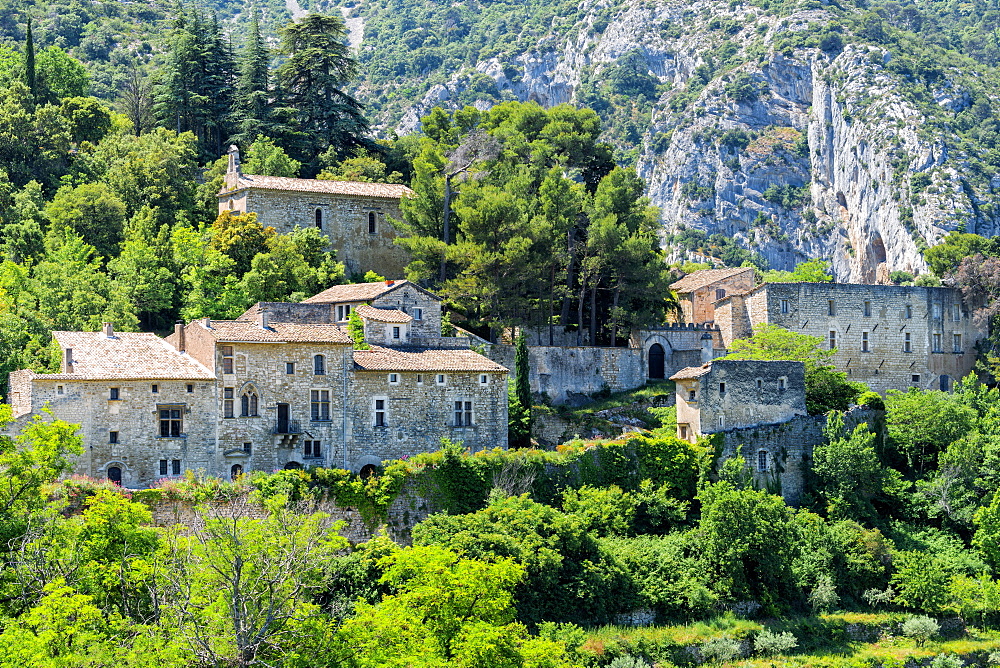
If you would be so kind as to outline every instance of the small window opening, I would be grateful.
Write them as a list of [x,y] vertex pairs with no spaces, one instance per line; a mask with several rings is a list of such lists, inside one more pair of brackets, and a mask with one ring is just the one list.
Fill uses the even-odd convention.
[[719,385],[719,393],[721,394],[725,394],[726,390],[726,383],[724,382],[720,382]]
[[769,453],[765,450],[759,450],[757,460],[757,468],[758,472],[765,472],[769,470]]
[[159,387],[156,383],[151,386],[151,391],[154,395],[155,394],[159,393]]
[[871,302],[866,300],[864,303],[863,313],[865,317],[870,317],[871,315]]
[[119,431],[109,431],[109,443],[114,444],[119,443]]
[[368,233],[373,235],[377,233],[376,224],[376,214],[373,212],[368,212]]
[[314,375],[325,375],[325,356],[318,354],[314,356]]
[[323,227],[323,212],[321,208],[316,208],[315,213],[315,226],[320,229],[324,228]]
[[109,388],[109,400],[120,400],[120,395],[119,388],[115,387],[111,387],[113,388]]
[[285,371],[286,375],[293,375],[295,372],[295,362],[285,362]]
[[187,384],[186,388],[186,392],[190,394],[194,392],[194,385],[192,384]]

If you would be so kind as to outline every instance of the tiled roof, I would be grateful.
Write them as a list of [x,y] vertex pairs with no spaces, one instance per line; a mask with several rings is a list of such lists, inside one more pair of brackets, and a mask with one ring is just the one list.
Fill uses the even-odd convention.
[[388,323],[410,323],[413,319],[413,317],[402,311],[394,309],[385,309],[373,307],[367,304],[361,304],[355,310],[360,317],[365,319]]
[[673,291],[680,293],[687,293],[712,284],[721,280],[735,276],[745,272],[753,272],[753,267],[740,267],[738,268],[714,269],[696,271],[673,283],[670,287]]
[[[352,340],[342,328],[333,324],[270,323],[268,329],[262,329],[257,321],[216,321],[212,320],[210,331],[219,342],[299,343],[318,343],[351,344]],[[196,326],[204,326],[196,322]]]
[[349,196],[388,198],[398,199],[412,195],[413,191],[404,185],[395,184],[289,178],[258,175],[240,175],[237,187],[231,190],[224,189],[219,193],[219,197],[224,197],[234,190],[253,188],[272,190],[320,193]]
[[711,365],[707,364],[699,367],[688,367],[684,368],[672,375],[669,379],[672,380],[679,380],[696,379],[706,374],[710,371]]
[[214,374],[190,356],[179,352],[164,340],[152,333],[115,333],[110,339],[102,332],[75,332],[55,331],[53,335],[61,348],[73,348],[73,373],[43,374],[38,375],[48,379],[106,380],[123,379],[172,379],[185,380],[214,379]]
[[507,372],[506,368],[471,350],[450,350],[403,348],[389,348],[372,346],[370,350],[354,350],[355,369],[359,371],[398,371],[459,372],[463,371],[476,372]]
[[369,283],[358,283],[333,286],[305,300],[301,303],[336,303],[369,301],[403,285],[409,284],[408,280],[397,280],[395,281],[385,281]]

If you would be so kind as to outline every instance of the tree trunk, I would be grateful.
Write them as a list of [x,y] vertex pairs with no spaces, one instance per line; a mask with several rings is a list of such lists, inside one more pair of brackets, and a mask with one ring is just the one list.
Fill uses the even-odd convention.
[[620,286],[616,286],[614,293],[611,311],[612,316],[611,341],[611,347],[616,347],[617,343],[617,331],[618,327],[617,316],[617,309],[620,292]]
[[445,174],[445,185],[443,211],[443,230],[442,239],[444,243],[444,247],[441,259],[439,281],[443,284],[446,280],[446,254],[449,241],[450,204],[451,202],[451,174]]
[[590,323],[590,346],[596,346],[597,321],[597,306],[596,301],[597,287],[596,284],[591,288]]
[[583,316],[583,308],[585,300],[586,290],[586,286],[584,282],[580,289],[580,293],[578,301],[577,318],[577,333],[576,342],[577,346],[582,346]]

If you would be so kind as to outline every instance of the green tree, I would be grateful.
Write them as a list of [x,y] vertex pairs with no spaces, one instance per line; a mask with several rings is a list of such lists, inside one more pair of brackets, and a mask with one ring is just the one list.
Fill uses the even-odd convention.
[[93,143],[97,143],[111,131],[112,125],[111,112],[100,101],[92,97],[65,97],[60,104],[60,113],[69,121],[69,130],[72,140],[78,143],[86,141]]
[[990,258],[1000,255],[1000,249],[994,239],[988,239],[979,235],[960,232],[950,232],[941,242],[927,249],[925,256],[931,270],[937,277],[943,277],[954,272],[964,258],[980,254]]
[[[251,12],[250,30],[243,48],[242,55],[239,65],[239,75],[233,99],[233,111],[234,123],[237,131],[232,140],[244,145],[250,145],[262,135],[266,135],[271,131],[270,54],[260,29],[260,14],[257,6],[253,5]],[[267,172],[254,172],[262,175]]]
[[253,142],[247,152],[247,159],[243,166],[244,171],[249,174],[284,177],[297,177],[301,166],[299,161],[291,159],[282,148],[278,146],[268,137],[259,134]]
[[345,155],[362,144],[361,138],[368,129],[367,121],[361,115],[361,104],[343,90],[356,74],[357,65],[350,55],[344,23],[340,17],[311,13],[297,22],[292,22],[280,29],[280,51],[287,59],[277,72],[283,96],[282,104],[291,111],[293,136],[288,146],[305,165],[308,176],[319,172],[319,156],[330,149]]
[[531,437],[531,412],[532,402],[529,378],[529,357],[526,337],[522,331],[518,336],[515,342],[515,357],[513,386],[511,395],[508,402],[509,422],[509,430],[508,439],[511,447],[526,447],[530,445]]
[[950,444],[972,430],[976,414],[973,409],[963,404],[958,396],[939,391],[924,391],[911,387],[906,393],[891,389],[886,396],[886,421],[889,439],[896,452],[903,456],[911,469],[919,473],[936,468],[937,456]]
[[32,22],[30,17],[28,17],[25,47],[25,81],[31,96],[32,100],[38,100],[38,94],[36,58],[33,35]]
[[845,433],[843,419],[838,412],[832,411],[828,416],[825,431],[826,442],[815,447],[813,470],[818,480],[818,490],[825,501],[828,515],[835,518],[844,518],[862,521],[875,519],[877,515],[871,501],[883,491],[885,468],[878,458],[874,445],[876,436],[865,423],[859,424],[849,433]]
[[799,263],[792,272],[775,270],[764,272],[763,278],[764,282],[831,282],[833,278],[830,272],[831,263],[826,260],[814,259]]
[[976,528],[972,543],[986,561],[992,568],[994,573],[1000,573],[1000,495],[994,497],[990,504],[979,509],[975,514],[974,521]]
[[97,182],[82,184],[78,186],[62,186],[44,210],[45,215],[51,222],[51,229],[61,235],[68,230],[77,234],[88,244],[94,247],[99,255],[108,258],[118,255],[123,236],[123,229],[126,213],[124,204],[106,184]]
[[366,350],[370,348],[369,344],[365,341],[364,322],[352,308],[348,320],[348,333],[351,337],[354,343],[354,350]]

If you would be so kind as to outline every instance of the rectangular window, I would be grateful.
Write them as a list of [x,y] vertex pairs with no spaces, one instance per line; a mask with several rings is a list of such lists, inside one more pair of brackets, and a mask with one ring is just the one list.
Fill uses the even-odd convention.
[[758,451],[758,456],[757,467],[759,472],[766,472],[768,469],[768,452],[764,450]]
[[828,345],[830,350],[836,349],[837,340],[837,336],[836,331],[830,329],[828,336]]
[[295,372],[295,366],[294,362],[285,362],[285,375],[293,375]]
[[419,385],[423,385],[424,381],[423,380],[423,375],[421,374],[417,374],[416,379],[416,384]]
[[395,373],[391,373],[387,375],[389,384],[394,385],[398,385],[400,381],[399,378],[399,374]]
[[957,353],[963,352],[962,343],[962,335],[957,333],[953,335],[953,351]]
[[787,381],[785,377],[779,377],[778,382],[778,390],[781,391],[785,391],[786,387]]
[[168,460],[164,459],[159,460],[159,474],[163,476],[168,475]]
[[224,345],[222,347],[222,370],[224,374],[234,374],[233,346]]
[[194,392],[194,385],[192,384],[187,384],[186,389],[186,393],[190,394]]
[[961,310],[960,306],[956,304],[952,306],[952,320],[958,323],[961,319]]
[[942,352],[942,336],[939,332],[932,335],[933,343],[933,352]]
[[869,332],[862,332],[861,349],[862,352],[869,352]]
[[322,456],[321,447],[321,442],[318,440],[305,440],[304,445],[303,456],[307,458],[319,458]]
[[488,375],[486,374],[480,374],[479,379],[480,386],[481,385],[487,385],[488,383]]
[[726,383],[724,382],[720,382],[719,385],[719,391],[720,395],[724,395],[726,391]]
[[252,451],[252,442],[244,442],[243,444],[243,448],[244,452],[249,453],[253,452]]
[[934,304],[932,307],[932,316],[934,320],[941,320],[942,316],[942,308],[941,304]]
[[718,427],[721,431],[725,429],[725,416],[723,415],[719,415],[718,418]]
[[64,386],[62,385],[58,385],[57,388],[57,394],[59,395],[63,395],[64,393]]
[[172,475],[181,475],[181,460],[175,459],[172,462]]
[[460,400],[454,402],[454,426],[473,426],[473,419],[472,402]]
[[413,319],[418,321],[422,320],[422,308],[414,308],[413,311]]
[[836,314],[835,301],[833,300],[828,300],[828,316],[835,316]]
[[687,440],[688,436],[688,427],[685,425],[680,425],[680,435],[681,439],[686,440]]
[[907,319],[911,319],[912,317],[912,306],[907,304],[904,308],[904,318]]
[[325,357],[322,355],[314,355],[314,375],[325,375]]
[[400,339],[400,327],[396,326],[392,326],[392,338],[396,340]]
[[113,388],[109,388],[109,400],[120,400],[120,395],[119,388],[115,387],[111,387]]
[[176,438],[182,435],[182,407],[167,407],[159,409],[160,437]]
[[447,378],[445,374],[437,374],[436,377],[436,384],[439,385],[445,385],[446,383]]
[[863,302],[863,314],[866,318],[871,316],[871,302],[867,300]]
[[109,431],[109,443],[113,444],[117,444],[119,441],[119,431]]
[[689,390],[688,395],[688,401],[695,401],[696,399],[696,391],[694,390]]
[[330,392],[327,390],[311,390],[311,417],[312,421],[330,421]]
[[155,394],[159,393],[159,387],[156,383],[151,386],[151,392]]
[[789,303],[787,299],[781,299],[780,302],[780,312],[783,314],[789,314]]
[[911,337],[911,333],[904,333],[904,352],[908,353],[912,352]]
[[224,417],[229,418],[234,417],[234,388],[230,387],[226,387],[224,390]]
[[911,375],[911,382],[917,385],[920,381],[920,375],[918,374],[915,374]]
[[386,403],[385,399],[374,399],[374,427],[386,427]]

